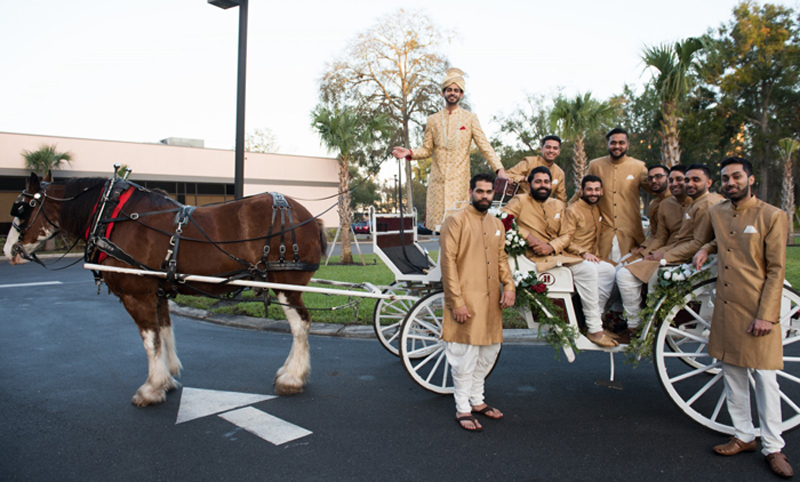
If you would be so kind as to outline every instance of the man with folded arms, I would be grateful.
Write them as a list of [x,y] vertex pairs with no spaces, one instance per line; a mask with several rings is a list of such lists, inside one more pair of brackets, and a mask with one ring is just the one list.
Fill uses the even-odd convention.
[[537,273],[558,266],[568,266],[572,272],[576,288],[581,298],[588,332],[587,339],[600,346],[612,347],[618,344],[604,333],[600,316],[598,285],[598,272],[593,263],[579,256],[569,254],[566,250],[570,243],[572,234],[566,221],[565,202],[551,197],[551,175],[548,167],[540,166],[533,169],[529,175],[530,192],[516,195],[502,210],[514,215],[522,236],[528,241],[529,248],[526,255],[536,264]]
[[785,444],[781,431],[781,397],[777,380],[777,370],[783,369],[782,330],[780,324],[782,290],[784,281],[788,224],[787,217],[783,211],[756,198],[751,191],[754,181],[751,163],[746,159],[731,157],[721,162],[721,184],[728,200],[711,207],[709,213],[715,239],[701,248],[693,259],[699,269],[705,262],[709,254],[718,253],[718,272],[716,298],[709,337],[708,354],[721,361],[728,409],[735,431],[729,442],[713,447],[714,453],[727,456],[756,450],[756,436],[750,409],[750,375],[754,383],[761,434],[762,453],[775,474],[787,478],[792,477],[793,470],[782,450]]
[[702,164],[692,164],[687,171],[685,192],[692,198],[692,204],[685,213],[683,221],[673,244],[661,247],[641,260],[618,267],[616,278],[626,317],[628,330],[632,331],[637,329],[641,321],[639,316],[642,284],[654,281],[662,259],[667,263],[681,263],[690,261],[696,252],[706,243],[714,237],[708,213],[709,207],[722,199],[720,195],[708,191],[713,182],[709,168]]
[[506,171],[508,178],[519,184],[519,191],[525,193],[529,192],[529,185],[527,178],[532,169],[539,166],[545,166],[550,170],[552,177],[552,196],[567,203],[567,198],[565,178],[565,172],[554,162],[561,152],[561,139],[555,135],[548,135],[543,138],[541,144],[541,156],[531,156],[525,157],[518,164]]

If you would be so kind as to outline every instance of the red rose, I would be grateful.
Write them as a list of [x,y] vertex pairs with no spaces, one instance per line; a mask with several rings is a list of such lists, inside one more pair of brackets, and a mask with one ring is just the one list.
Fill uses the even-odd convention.
[[514,216],[510,214],[508,214],[508,215],[505,219],[501,219],[502,222],[504,227],[505,231],[509,231],[513,226]]

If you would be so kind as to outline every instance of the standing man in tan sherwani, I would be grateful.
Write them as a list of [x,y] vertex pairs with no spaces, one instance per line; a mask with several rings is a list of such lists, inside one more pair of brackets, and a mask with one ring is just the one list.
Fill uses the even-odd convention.
[[506,174],[500,161],[485,135],[475,114],[459,107],[459,103],[464,95],[465,83],[462,70],[451,68],[446,71],[446,75],[441,85],[446,107],[428,118],[422,147],[414,150],[401,147],[394,147],[392,153],[396,158],[421,159],[432,157],[431,171],[428,179],[425,224],[431,230],[439,232],[447,210],[454,209],[458,202],[467,201],[470,177],[470,147],[473,140],[481,153],[498,177],[505,178]]
[[628,134],[624,129],[614,128],[606,134],[609,155],[589,161],[588,173],[599,177],[603,180],[604,195],[598,204],[603,218],[603,227],[599,244],[600,256],[618,263],[623,255],[630,252],[644,241],[645,237],[643,229],[640,208],[640,189],[649,189],[647,181],[647,169],[644,162],[626,155],[628,147]]
[[488,174],[478,174],[470,180],[468,194],[471,200],[471,205],[454,213],[444,221],[440,239],[440,258],[446,309],[444,310],[442,335],[447,359],[451,366],[455,389],[456,419],[462,428],[469,431],[482,431],[482,426],[471,413],[479,413],[491,419],[503,418],[502,412],[484,403],[484,380],[498,355],[502,341],[502,308],[513,306],[515,299],[515,289],[505,249],[505,231],[501,221],[487,212],[493,199],[494,177]]
[[529,192],[529,183],[527,179],[530,172],[533,168],[540,166],[544,166],[548,168],[552,175],[552,196],[562,201],[567,202],[567,198],[565,178],[565,172],[554,162],[560,153],[562,140],[557,135],[549,135],[542,138],[541,149],[541,156],[528,156],[507,171],[508,177],[519,185],[519,191],[525,193]]
[[785,444],[782,435],[781,398],[776,371],[783,369],[782,330],[780,324],[782,291],[784,283],[788,224],[786,213],[756,198],[751,192],[754,180],[749,160],[732,157],[721,162],[721,183],[728,200],[714,206],[709,210],[715,238],[695,255],[694,261],[697,268],[704,264],[709,254],[718,253],[718,272],[716,298],[709,337],[708,354],[722,362],[728,410],[736,433],[728,442],[714,447],[716,454],[728,456],[756,450],[756,436],[750,409],[750,375],[754,381],[761,434],[762,452],[774,473],[782,477],[792,477],[793,470],[782,450]]

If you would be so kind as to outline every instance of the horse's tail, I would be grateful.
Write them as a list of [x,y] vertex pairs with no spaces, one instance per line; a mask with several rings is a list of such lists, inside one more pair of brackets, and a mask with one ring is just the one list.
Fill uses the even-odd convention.
[[328,248],[328,244],[327,235],[325,231],[324,223],[320,218],[316,219],[319,230],[319,237],[321,250],[321,254],[324,256],[326,253]]

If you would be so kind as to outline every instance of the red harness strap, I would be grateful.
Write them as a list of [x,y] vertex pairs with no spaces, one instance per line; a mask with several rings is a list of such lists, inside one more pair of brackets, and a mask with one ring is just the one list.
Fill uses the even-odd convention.
[[[119,214],[126,203],[130,198],[134,190],[134,187],[129,187],[119,198],[119,200],[111,215],[111,219],[115,219]],[[109,239],[115,223],[111,222],[106,226],[104,238]],[[104,252],[100,252],[96,263],[101,263],[108,255]],[[91,227],[88,227],[86,234],[86,240],[89,236]],[[96,212],[99,201],[98,199],[94,209]]]

